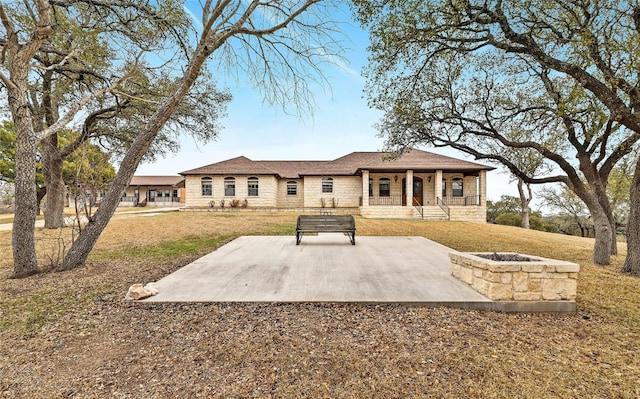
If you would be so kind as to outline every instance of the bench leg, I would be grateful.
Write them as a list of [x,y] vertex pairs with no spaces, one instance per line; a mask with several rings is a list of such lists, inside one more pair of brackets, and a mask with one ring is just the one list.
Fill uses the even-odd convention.
[[355,245],[355,233],[348,233],[348,235],[350,239],[352,245]]
[[296,235],[296,245],[299,245],[301,241],[303,234],[304,233],[301,233],[297,232]]

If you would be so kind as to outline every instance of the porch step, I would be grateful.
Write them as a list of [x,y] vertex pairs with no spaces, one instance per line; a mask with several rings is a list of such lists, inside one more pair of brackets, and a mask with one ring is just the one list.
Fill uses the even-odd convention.
[[436,206],[425,206],[421,209],[423,209],[423,218],[417,209],[413,208],[413,219],[420,219],[438,221],[448,220],[448,216],[440,207]]

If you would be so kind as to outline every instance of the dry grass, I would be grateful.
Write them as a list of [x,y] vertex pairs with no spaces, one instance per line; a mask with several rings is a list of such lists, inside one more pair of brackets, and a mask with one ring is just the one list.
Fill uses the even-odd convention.
[[[596,267],[589,263],[592,241],[501,226],[451,222],[398,221],[357,219],[359,235],[420,235],[459,250],[490,251],[507,250],[580,262],[581,266],[577,315],[511,314],[389,305],[385,306],[313,304],[129,304],[121,300],[131,282],[155,280],[241,234],[292,234],[296,215],[287,213],[174,213],[151,216],[119,216],[113,219],[84,268],[64,273],[47,273],[21,280],[5,280],[10,273],[10,233],[0,232],[0,313],[0,397],[268,397],[291,398],[309,397],[568,398],[640,398],[640,356],[637,350],[640,339],[640,280],[617,273],[624,258],[624,246],[609,268]],[[39,243],[52,234],[38,231]]]

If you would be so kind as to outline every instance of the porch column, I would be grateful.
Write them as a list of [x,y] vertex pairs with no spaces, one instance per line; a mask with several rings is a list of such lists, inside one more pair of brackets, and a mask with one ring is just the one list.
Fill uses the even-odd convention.
[[363,170],[362,173],[362,206],[366,207],[369,206],[369,171],[367,170]]
[[406,175],[406,203],[405,205],[410,207],[413,206],[413,170],[407,170]]
[[486,185],[487,179],[486,181],[487,172],[486,170],[482,170],[479,174],[479,192],[478,194],[480,198],[479,199],[479,205],[484,206],[486,206],[486,200],[487,196],[486,189]]
[[434,187],[436,204],[437,204],[437,198],[442,198],[442,185],[443,171],[441,170],[436,170],[435,175],[435,183]]

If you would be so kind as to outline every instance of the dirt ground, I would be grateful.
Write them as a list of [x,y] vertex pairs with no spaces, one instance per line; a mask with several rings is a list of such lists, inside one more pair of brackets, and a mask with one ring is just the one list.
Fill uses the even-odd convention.
[[[600,285],[583,284],[577,314],[514,314],[398,305],[202,303],[184,304],[149,304],[123,301],[130,283],[155,281],[199,256],[195,255],[150,262],[142,258],[94,259],[80,269],[62,273],[46,273],[19,280],[7,280],[10,268],[0,268],[0,398],[441,398],[640,398],[640,333],[635,315],[623,314],[621,309],[597,298],[618,295]],[[583,281],[617,278],[617,272],[588,266]],[[639,283],[631,279],[625,295],[637,298]],[[438,225],[424,225],[433,233]],[[221,230],[221,219],[211,222]],[[160,225],[168,219],[156,219]]]

